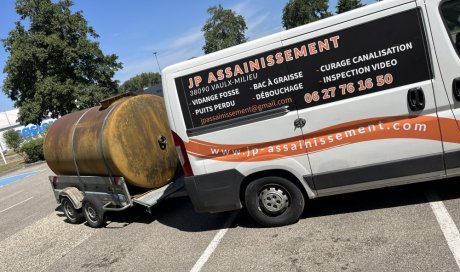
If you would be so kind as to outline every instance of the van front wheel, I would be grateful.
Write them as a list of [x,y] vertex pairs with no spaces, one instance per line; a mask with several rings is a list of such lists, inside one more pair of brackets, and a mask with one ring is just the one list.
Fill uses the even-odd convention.
[[295,184],[285,178],[277,177],[265,177],[253,181],[246,187],[245,194],[245,201],[246,207],[249,213],[255,221],[264,226],[273,227],[286,225],[294,223],[298,220],[304,209],[305,201],[303,194]]

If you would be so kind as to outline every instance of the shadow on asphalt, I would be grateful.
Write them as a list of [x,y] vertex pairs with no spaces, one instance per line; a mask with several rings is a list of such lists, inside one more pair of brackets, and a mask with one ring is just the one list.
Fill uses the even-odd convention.
[[[181,197],[177,198],[164,200],[151,208],[151,213],[147,212],[145,207],[138,205],[134,205],[133,207],[121,212],[107,212],[106,214],[108,223],[105,229],[117,229],[126,227],[133,223],[147,224],[151,224],[156,221],[167,226],[188,232],[198,232],[221,229],[223,224],[230,214],[229,212],[213,214],[205,213],[196,213],[188,197]],[[57,216],[61,217],[66,222],[68,222],[60,206],[55,209]]]
[[315,199],[307,202],[302,218],[316,217],[373,210],[419,204],[428,202],[425,192],[430,191],[437,193],[441,201],[452,199],[456,199],[460,198],[460,178],[447,179],[407,185],[384,188],[353,193],[338,195]]
[[[419,204],[428,202],[425,195],[426,190],[436,192],[441,200],[460,199],[460,178],[448,179],[386,188],[319,198],[307,201],[305,209],[301,219],[373,210]],[[124,228],[133,223],[151,224],[156,221],[161,224],[187,232],[198,232],[221,229],[224,223],[232,212],[228,212],[212,214],[206,213],[196,213],[188,197],[164,200],[151,208],[151,215],[140,204],[121,212],[107,212],[108,229]],[[240,212],[231,227],[258,228],[263,228],[253,221],[247,212],[243,208]],[[66,220],[64,215],[59,207],[56,207],[57,215]]]
[[[311,200],[307,200],[301,219],[306,219],[316,217],[350,213],[389,208],[428,203],[425,193],[427,191],[432,191],[437,193],[441,201],[453,199],[460,199],[460,178],[447,179],[407,185],[384,188],[359,192],[338,195],[319,198]],[[239,227],[250,228],[263,228],[254,222],[246,211],[241,211],[236,222]]]

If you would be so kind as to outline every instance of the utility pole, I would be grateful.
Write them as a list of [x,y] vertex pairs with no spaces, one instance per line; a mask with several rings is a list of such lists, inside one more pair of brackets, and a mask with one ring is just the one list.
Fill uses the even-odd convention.
[[[3,151],[4,151],[2,146],[0,143],[0,153],[3,160],[6,166],[7,162],[6,159],[3,153]],[[9,125],[10,128],[12,126],[10,120],[9,120],[7,112],[5,111],[4,113],[6,117],[7,121]]]
[[6,158],[5,157],[3,153],[4,152],[1,142],[0,145],[0,153],[5,165],[7,164]]
[[8,117],[8,115],[6,111],[4,112],[8,123],[11,128],[11,123]]
[[161,69],[158,61],[157,54],[159,52],[153,52],[153,56],[154,54],[158,67],[160,75],[161,73]]

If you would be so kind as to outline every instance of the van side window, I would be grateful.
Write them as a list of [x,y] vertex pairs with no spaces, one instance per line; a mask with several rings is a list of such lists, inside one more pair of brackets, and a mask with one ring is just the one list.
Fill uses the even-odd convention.
[[450,38],[458,53],[460,54],[460,0],[451,0],[453,1],[448,1],[441,4],[441,13],[443,18]]

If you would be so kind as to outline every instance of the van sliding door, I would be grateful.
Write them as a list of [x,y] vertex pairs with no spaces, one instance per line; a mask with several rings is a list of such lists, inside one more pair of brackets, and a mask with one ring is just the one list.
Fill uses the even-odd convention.
[[444,174],[443,152],[432,85],[432,75],[421,11],[413,2],[393,7],[394,3],[382,1],[377,7],[375,12],[349,20],[344,23],[328,27],[292,38],[286,37],[283,41],[284,50],[301,50],[305,44],[308,57],[288,62],[288,74],[303,73],[304,91],[295,93],[299,116],[305,123],[302,129],[313,175],[314,184],[319,195],[324,195],[373,187],[378,187],[387,184],[414,181]]

